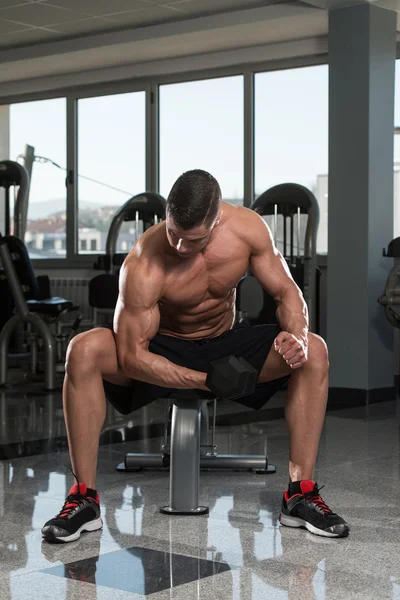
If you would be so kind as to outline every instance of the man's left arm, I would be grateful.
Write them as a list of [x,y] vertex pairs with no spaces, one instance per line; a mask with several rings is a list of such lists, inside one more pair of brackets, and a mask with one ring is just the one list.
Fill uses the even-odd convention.
[[308,310],[301,291],[294,281],[285,260],[275,246],[269,227],[261,217],[253,212],[251,216],[246,215],[251,222],[248,229],[251,233],[251,246],[250,265],[251,271],[266,291],[270,294],[277,304],[277,318],[282,331],[275,340],[275,349],[281,353],[288,364],[294,369],[301,367],[307,361],[308,347]]

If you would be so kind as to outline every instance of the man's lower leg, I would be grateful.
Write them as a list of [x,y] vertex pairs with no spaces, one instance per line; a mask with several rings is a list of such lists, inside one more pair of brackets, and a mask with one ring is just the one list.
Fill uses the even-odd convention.
[[96,489],[96,476],[100,433],[104,423],[106,412],[106,403],[101,374],[93,372],[89,378],[87,371],[84,375],[76,372],[71,368],[65,377],[63,389],[63,399],[64,415],[67,431],[70,457],[73,471],[79,482],[86,484],[88,488]]
[[318,363],[314,365],[310,361],[301,369],[293,373],[290,380],[285,414],[289,432],[290,442],[289,467],[290,481],[313,480],[313,473],[317,456],[320,438],[326,411],[328,391],[328,363]]

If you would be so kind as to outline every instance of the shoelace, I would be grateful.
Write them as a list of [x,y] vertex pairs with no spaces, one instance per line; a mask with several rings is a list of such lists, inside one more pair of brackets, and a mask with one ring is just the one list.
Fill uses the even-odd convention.
[[78,493],[69,495],[66,499],[63,507],[56,517],[57,518],[67,518],[70,512],[74,509],[80,505],[83,504],[87,497],[81,494],[80,487],[80,483],[77,477],[71,468],[68,468],[71,472],[76,480],[78,485]]
[[327,505],[323,500],[320,495],[320,491],[325,487],[322,485],[320,489],[316,484],[314,488],[311,492],[307,492],[304,496],[308,502],[313,503],[324,511],[325,514],[334,514],[333,512]]
[[55,518],[64,518],[68,517],[71,511],[80,505],[84,503],[87,498],[80,494],[70,494],[66,499],[63,507],[60,512]]

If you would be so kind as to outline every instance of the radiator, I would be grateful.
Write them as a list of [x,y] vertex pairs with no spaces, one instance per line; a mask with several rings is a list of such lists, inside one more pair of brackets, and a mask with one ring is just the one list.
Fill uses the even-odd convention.
[[[62,297],[72,302],[80,307],[80,312],[83,316],[83,320],[81,324],[81,328],[93,327],[93,311],[88,302],[88,288],[90,279],[84,278],[50,278],[50,288],[52,296]],[[72,312],[73,313],[68,313],[61,319],[66,323],[72,323],[75,319],[78,313]]]

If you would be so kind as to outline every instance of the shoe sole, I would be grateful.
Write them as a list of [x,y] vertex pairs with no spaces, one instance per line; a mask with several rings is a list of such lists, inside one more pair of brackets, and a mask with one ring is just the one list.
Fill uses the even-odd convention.
[[314,534],[319,536],[332,538],[345,537],[349,534],[349,530],[348,526],[343,526],[343,530],[338,533],[334,533],[322,530],[317,528],[308,522],[302,519],[295,517],[288,516],[281,513],[280,517],[280,521],[282,525],[290,527],[299,528],[305,528],[310,532]]
[[53,542],[58,542],[65,543],[72,542],[78,540],[83,532],[92,532],[100,529],[104,526],[101,517],[97,519],[84,524],[74,533],[69,536],[63,536],[57,537],[49,530],[46,534],[42,534],[42,536],[46,541]]

